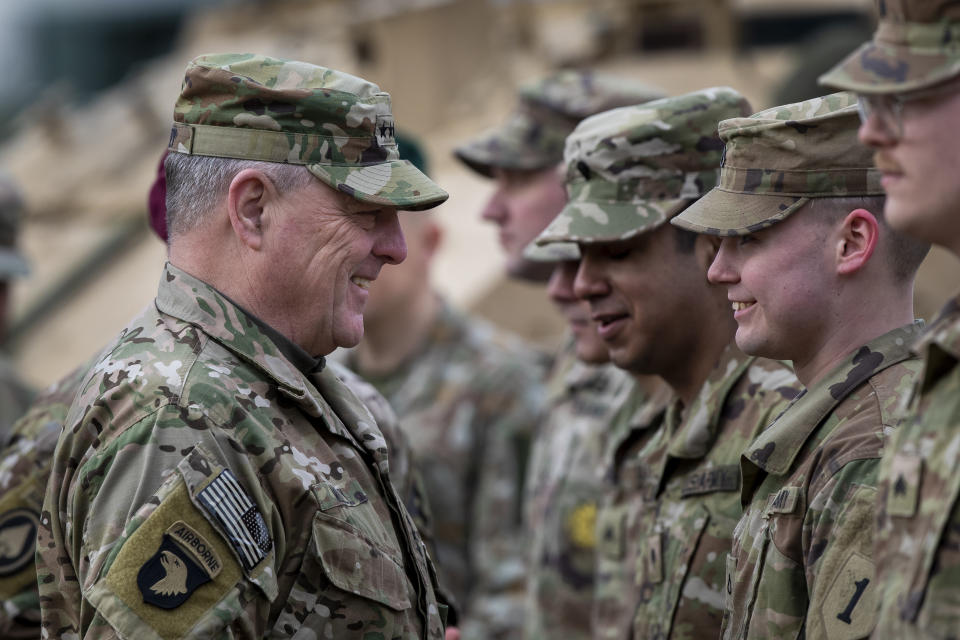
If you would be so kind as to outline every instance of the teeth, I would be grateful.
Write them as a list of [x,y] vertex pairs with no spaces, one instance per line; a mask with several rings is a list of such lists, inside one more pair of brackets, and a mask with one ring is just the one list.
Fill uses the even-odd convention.
[[734,311],[740,311],[746,309],[754,303],[739,302],[735,301],[731,303]]
[[363,289],[367,290],[370,286],[371,280],[359,277],[360,276],[355,276],[351,278],[352,282]]

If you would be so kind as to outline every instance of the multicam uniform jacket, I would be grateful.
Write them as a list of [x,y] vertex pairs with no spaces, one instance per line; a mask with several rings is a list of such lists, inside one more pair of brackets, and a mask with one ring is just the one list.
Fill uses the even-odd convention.
[[625,406],[633,428],[614,449],[613,476],[617,491],[603,506],[598,530],[601,538],[598,601],[594,612],[595,638],[700,639],[719,635],[722,614],[725,556],[741,512],[739,464],[740,451],[797,395],[799,385],[792,371],[777,361],[747,357],[732,345],[727,347],[690,407],[685,407],[675,397],[664,410],[656,411],[641,405]]
[[0,547],[3,551],[0,564],[0,638],[40,638],[40,611],[35,562],[35,544],[45,486],[49,477],[54,450],[70,405],[88,368],[81,366],[38,395],[26,414],[14,424],[9,444],[0,453]]
[[728,640],[771,638],[843,639],[867,637],[876,622],[876,583],[874,579],[873,536],[879,463],[889,432],[900,423],[901,407],[920,366],[907,348],[919,331],[919,325],[910,325],[886,333],[853,352],[825,377],[800,395],[788,409],[746,449],[741,460],[745,514],[737,526],[731,555],[727,558],[726,603],[722,637]]
[[56,449],[38,534],[38,575],[44,631],[48,636],[166,638],[260,638],[271,635],[346,638],[443,638],[432,566],[409,513],[402,505],[391,482],[385,442],[371,414],[328,367],[307,376],[294,367],[244,313],[208,285],[167,264],[155,305],[131,323],[85,377]]
[[[433,528],[440,582],[462,604],[464,616],[458,623],[465,638],[517,638],[522,617],[522,588],[525,570],[521,534],[521,492],[532,433],[541,414],[544,397],[540,357],[518,341],[495,332],[489,325],[468,317],[444,304],[425,342],[414,355],[388,375],[364,375],[392,405],[418,459],[429,462],[421,470],[433,517]],[[336,355],[354,369],[358,366],[352,351]]]
[[880,618],[872,637],[880,640],[907,638],[951,638],[960,634],[960,469],[960,331],[960,299],[953,299],[944,309],[938,318],[912,349],[924,357],[922,373],[918,376],[908,416],[892,438],[892,446],[885,453],[881,465],[878,498],[878,528],[875,546],[880,607]]
[[590,613],[592,608],[596,557],[595,525],[598,504],[607,487],[602,469],[610,419],[633,385],[631,376],[611,365],[588,365],[577,360],[572,350],[565,350],[558,359],[550,379],[547,411],[534,439],[525,495],[525,527],[529,540],[527,595],[523,636],[527,640],[544,640],[561,637],[567,640],[587,640],[590,636]]

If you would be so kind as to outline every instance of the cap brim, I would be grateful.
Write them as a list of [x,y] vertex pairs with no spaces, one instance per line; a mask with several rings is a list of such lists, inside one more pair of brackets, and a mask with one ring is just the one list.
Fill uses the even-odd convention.
[[940,53],[919,53],[907,46],[872,41],[864,44],[831,70],[818,79],[821,85],[863,94],[876,94],[899,93],[928,87],[942,82],[960,73],[960,55],[947,55]]
[[493,178],[493,168],[510,170],[531,171],[550,168],[562,162],[562,156],[546,155],[533,148],[522,149],[505,138],[498,140],[496,144],[491,144],[491,137],[483,140],[461,146],[454,151],[454,156],[474,171],[487,178]]
[[395,160],[387,162],[364,166],[348,165],[310,164],[306,165],[310,172],[324,183],[361,201],[415,211],[433,208],[448,199],[448,193],[441,188],[408,160]]
[[701,234],[723,236],[747,235],[773,225],[789,216],[808,202],[810,198],[772,195],[768,194],[743,194],[715,188],[671,220],[671,224],[686,230]]
[[582,244],[622,241],[656,228],[664,223],[689,204],[690,199],[671,199],[671,200],[613,203],[569,202],[561,212],[535,240],[538,245],[559,242],[571,242]]
[[25,276],[30,273],[30,266],[26,259],[16,250],[4,248],[0,250],[0,277]]
[[576,261],[580,260],[581,256],[578,245],[574,243],[566,242],[558,242],[539,245],[535,241],[526,246],[522,254],[524,258],[532,262],[545,263],[550,263]]

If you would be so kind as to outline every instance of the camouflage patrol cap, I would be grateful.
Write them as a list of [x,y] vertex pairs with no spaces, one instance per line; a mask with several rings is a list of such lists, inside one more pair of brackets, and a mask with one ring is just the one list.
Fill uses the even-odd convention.
[[580,260],[581,256],[578,244],[571,242],[561,242],[539,245],[534,241],[525,247],[522,254],[524,258],[532,262],[545,263],[550,263],[574,261]]
[[0,172],[0,279],[6,279],[10,277],[27,275],[30,271],[28,262],[16,247],[21,218],[23,213],[24,205],[22,198],[11,177]]
[[942,82],[960,74],[960,5],[954,0],[877,0],[879,22],[873,40],[863,45],[820,79],[822,85],[867,94],[900,93],[928,87]]
[[545,77],[520,87],[517,107],[503,125],[486,133],[454,150],[456,156],[474,171],[491,178],[493,167],[518,170],[534,170],[548,168],[558,164],[563,160],[564,140],[582,119],[591,115],[617,107],[644,103],[664,96],[665,92],[647,85],[589,71],[565,70]]
[[568,203],[558,216],[536,239],[537,244],[560,242],[592,243],[623,240],[656,228],[717,184],[723,146],[717,134],[717,123],[723,119],[748,114],[751,110],[747,100],[732,88],[718,87],[639,105],[615,109],[584,120],[568,138],[565,153],[566,180]]
[[214,54],[197,57],[189,63],[174,113],[174,122],[168,147],[171,152],[303,165],[322,182],[361,201],[411,210],[427,209],[442,203],[449,195],[409,162],[399,158],[390,98],[374,84],[346,73],[306,63],[251,54]]
[[719,135],[726,144],[719,185],[671,221],[674,225],[692,231],[713,235],[745,235],[773,225],[797,211],[813,198],[882,195],[881,174],[874,166],[872,151],[859,143],[857,137],[859,120],[855,94],[842,92],[793,104],[771,108],[746,118],[733,118],[719,123]]

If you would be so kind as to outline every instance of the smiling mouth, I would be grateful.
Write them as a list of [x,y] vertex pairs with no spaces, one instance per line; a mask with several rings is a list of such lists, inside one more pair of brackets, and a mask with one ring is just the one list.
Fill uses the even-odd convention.
[[731,301],[732,308],[735,312],[740,311],[747,309],[755,304],[755,302],[747,302]]
[[360,277],[361,276],[351,276],[351,282],[364,290],[368,290],[372,280]]

